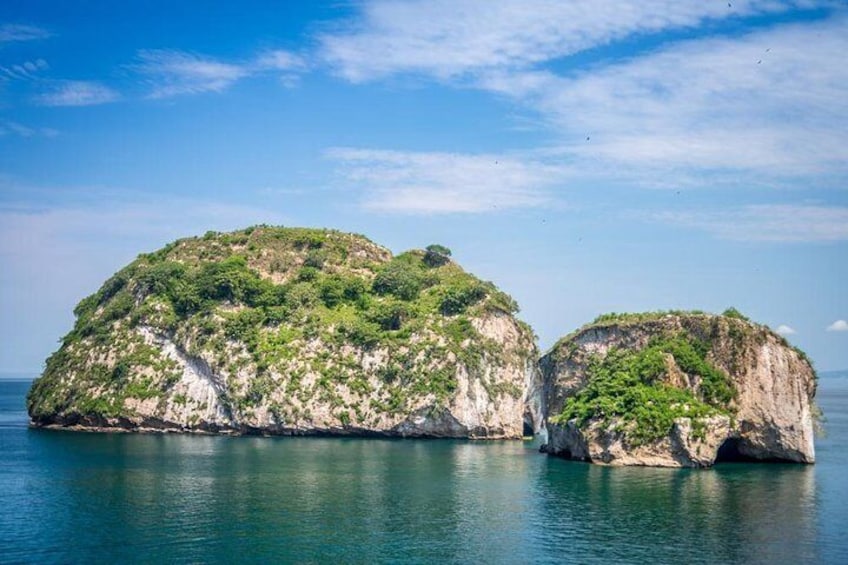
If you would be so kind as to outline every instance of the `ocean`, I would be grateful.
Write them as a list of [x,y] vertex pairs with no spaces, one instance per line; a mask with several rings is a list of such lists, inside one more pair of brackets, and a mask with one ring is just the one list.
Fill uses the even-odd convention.
[[0,563],[330,563],[801,563],[848,563],[848,376],[821,378],[817,400],[826,414],[826,436],[818,439],[816,465],[727,463],[708,470],[600,467],[541,455],[536,442],[232,437],[80,433],[28,429],[24,401],[30,381],[0,381]]

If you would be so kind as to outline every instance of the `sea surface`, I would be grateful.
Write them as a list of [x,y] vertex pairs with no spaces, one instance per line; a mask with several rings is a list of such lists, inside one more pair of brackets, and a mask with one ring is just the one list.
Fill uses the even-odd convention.
[[818,399],[827,417],[827,436],[817,441],[817,465],[727,463],[708,470],[607,468],[540,455],[534,442],[226,437],[79,433],[28,429],[24,401],[29,381],[0,381],[0,563],[481,563],[848,563],[848,378],[821,378]]

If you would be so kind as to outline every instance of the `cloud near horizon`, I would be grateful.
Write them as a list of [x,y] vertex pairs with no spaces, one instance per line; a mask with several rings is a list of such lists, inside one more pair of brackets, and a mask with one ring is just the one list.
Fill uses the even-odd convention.
[[781,324],[776,328],[775,332],[781,335],[787,336],[788,335],[793,335],[797,333],[795,329],[787,325]]
[[[104,240],[126,237],[183,237],[201,234],[210,229],[219,230],[237,229],[263,222],[280,223],[285,220],[284,216],[263,208],[185,197],[167,196],[151,201],[145,193],[80,187],[63,189],[64,196],[76,193],[80,197],[78,202],[59,205],[34,206],[23,203],[6,202],[0,205],[0,252],[9,253],[20,249],[17,240],[25,238],[32,247],[54,248],[61,241],[74,241],[95,236]],[[41,246],[33,245],[33,238],[46,240]],[[18,191],[26,191],[27,187],[14,187]],[[46,189],[30,189],[46,192]]]
[[841,319],[837,320],[827,327],[826,330],[830,332],[848,332],[848,321]]
[[162,197],[154,202],[137,195],[93,189],[79,189],[82,200],[75,203],[34,207],[26,204],[3,203],[0,207],[0,258],[16,273],[40,272],[56,274],[54,285],[61,285],[65,280],[92,281],[91,270],[100,278],[121,265],[114,262],[129,261],[139,253],[148,252],[174,239],[202,234],[209,230],[229,231],[264,222],[282,224],[287,219],[276,212],[261,208],[181,197]]
[[408,152],[368,149],[335,148],[327,151],[327,157],[336,162],[338,172],[345,181],[363,191],[362,207],[374,211],[413,214],[477,213],[550,205],[552,200],[549,189],[566,175],[564,170],[541,161],[494,154],[467,154],[432,152]]
[[779,242],[825,242],[848,241],[848,207],[835,207],[808,205],[784,205],[753,205],[715,212],[704,211],[664,212],[646,214],[645,217],[661,223],[702,230],[722,239],[740,241]]

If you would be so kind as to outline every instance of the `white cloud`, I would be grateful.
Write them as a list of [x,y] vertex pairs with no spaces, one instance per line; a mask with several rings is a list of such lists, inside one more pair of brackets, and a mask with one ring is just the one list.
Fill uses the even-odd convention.
[[785,186],[811,181],[823,187],[841,187],[848,169],[848,70],[841,60],[848,49],[848,20],[837,10],[830,19],[769,27],[743,36],[721,37],[706,35],[693,39],[661,43],[654,51],[633,52],[631,57],[595,59],[590,66],[568,57],[591,48],[674,29],[694,29],[711,20],[833,5],[829,2],[776,2],[769,0],[731,3],[661,1],[636,3],[624,0],[487,2],[444,0],[425,2],[368,1],[346,29],[320,36],[324,58],[343,76],[352,81],[372,80],[399,73],[422,74],[463,87],[474,87],[507,97],[537,114],[556,139],[558,158],[590,179],[615,177],[635,186],[713,186],[718,175],[736,185]]
[[42,28],[30,25],[16,24],[7,24],[0,25],[0,43],[7,42],[28,41],[48,38],[51,36],[50,32]]
[[150,98],[169,98],[174,96],[207,92],[222,92],[241,80],[250,77],[269,72],[285,72],[281,76],[281,82],[284,86],[291,87],[297,83],[298,73],[306,70],[306,61],[298,55],[284,50],[271,50],[260,53],[250,61],[238,62],[226,62],[207,56],[175,50],[140,50],[137,55],[138,62],[130,67],[144,76],[151,87]]
[[566,77],[543,71],[519,73],[493,73],[480,78],[483,87],[506,94],[539,112],[562,141],[562,152],[590,171],[615,166],[619,175],[629,175],[637,181],[663,176],[700,177],[704,186],[712,180],[702,172],[731,171],[744,182],[755,179],[777,182],[812,175],[841,175],[848,172],[848,80],[848,68],[838,62],[848,49],[848,19],[823,24],[797,25],[763,31],[740,38],[703,39],[677,43],[656,52]]
[[10,134],[25,138],[36,137],[53,137],[57,136],[59,132],[56,130],[51,128],[33,127],[11,121],[0,121],[0,136],[8,135]]
[[271,50],[259,54],[255,59],[253,65],[255,69],[260,71],[264,70],[293,71],[302,70],[306,68],[306,61],[300,56],[291,52],[283,50]]
[[212,58],[175,50],[142,50],[137,53],[138,63],[132,67],[137,71],[146,76],[152,88],[150,98],[165,98],[185,94],[193,94],[205,92],[221,92],[249,74],[249,70],[240,65],[221,62]]
[[780,324],[775,331],[779,334],[783,336],[796,334],[797,332],[791,326]]
[[841,320],[837,320],[827,327],[826,330],[832,332],[841,332],[848,331],[848,324],[845,320],[839,319]]
[[537,160],[525,160],[510,156],[487,154],[461,154],[430,152],[406,152],[382,150],[338,148],[329,151],[327,156],[337,162],[345,179],[364,190],[363,206],[376,211],[422,214],[455,213],[478,213],[514,208],[536,207],[550,203],[549,187],[565,178],[565,170]]
[[53,84],[51,91],[40,95],[35,99],[39,104],[47,106],[85,106],[96,105],[113,102],[119,99],[119,94],[114,90],[100,83],[91,81],[58,81]]
[[768,0],[741,0],[728,7],[724,2],[681,2],[677,0],[656,0],[636,3],[629,0],[502,0],[498,2],[483,0],[421,0],[410,2],[374,0],[363,4],[358,16],[343,29],[320,36],[324,58],[344,77],[353,81],[363,81],[398,73],[420,73],[443,79],[477,73],[494,69],[517,69],[563,57],[637,34],[649,34],[671,29],[690,28],[711,20],[785,10],[799,3]]
[[252,72],[256,73],[275,72],[279,73],[279,83],[286,88],[295,88],[300,82],[300,74],[307,70],[308,65],[304,58],[288,51],[280,50],[272,50],[259,54],[251,64]]
[[703,230],[723,239],[746,241],[779,242],[813,242],[848,241],[848,208],[810,205],[753,205],[719,212],[666,212],[650,214],[648,217],[656,221]]
[[[124,255],[150,251],[149,246],[179,237],[201,234],[209,230],[230,230],[260,223],[281,223],[283,218],[277,214],[261,208],[185,198],[170,197],[153,203],[94,189],[88,189],[85,202],[63,206],[33,207],[22,205],[5,205],[0,208],[0,254],[32,258],[33,263],[40,264],[40,257],[57,253],[68,247],[94,249],[124,247]],[[154,242],[138,246],[126,245],[127,241]]]
[[[7,204],[0,206],[0,254],[8,268],[7,273],[35,272],[56,277],[57,281],[65,280],[71,283],[75,277],[89,279],[85,272],[90,268],[102,273],[104,260],[109,269],[115,269],[138,253],[150,251],[175,238],[202,234],[209,230],[228,231],[260,223],[283,223],[285,218],[266,209],[227,203],[175,197],[160,198],[153,202],[141,195],[131,195],[95,188],[79,189],[80,199],[76,203],[58,206],[39,206]],[[48,192],[37,188],[17,187],[18,190]]]
[[301,187],[280,187],[266,186],[259,188],[256,192],[259,194],[266,196],[299,196],[309,194],[309,190]]
[[33,61],[26,61],[22,63],[6,66],[0,65],[0,81],[19,80],[31,80],[36,79],[39,72],[49,69],[48,63],[43,59],[40,58]]

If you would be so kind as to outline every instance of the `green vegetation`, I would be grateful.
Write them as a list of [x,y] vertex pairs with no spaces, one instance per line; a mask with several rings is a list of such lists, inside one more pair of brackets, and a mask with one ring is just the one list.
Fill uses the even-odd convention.
[[440,305],[440,311],[446,315],[456,315],[464,312],[471,306],[481,301],[486,295],[486,290],[483,285],[475,281],[472,281],[467,284],[456,285],[446,290],[442,298]]
[[425,250],[427,253],[431,253],[441,255],[446,257],[450,257],[452,253],[450,249],[446,247],[439,244],[431,244],[426,247]]
[[438,244],[432,244],[426,247],[423,260],[426,265],[430,267],[438,267],[446,264],[450,261],[451,251],[449,248]]
[[750,319],[744,315],[735,308],[734,307],[730,307],[722,313],[722,316],[730,318],[738,319],[742,320],[746,322],[750,322]]
[[[613,312],[600,315],[593,320],[590,325],[600,325],[616,323],[622,323],[626,324],[647,322],[661,319],[670,316],[711,316],[708,313],[700,310],[663,310],[659,311],[653,311],[633,313],[623,313]],[[721,314],[725,317],[750,322],[749,318],[744,315],[734,307],[730,307]]]
[[[34,416],[62,413],[101,416],[118,415],[127,400],[171,399],[176,405],[190,402],[184,394],[169,391],[178,379],[172,362],[141,339],[140,328],[172,339],[190,357],[201,359],[225,379],[243,370],[254,375],[249,386],[230,388],[224,396],[228,407],[245,415],[280,390],[304,406],[317,395],[341,409],[341,399],[334,391],[338,386],[360,396],[374,393],[369,378],[382,380],[378,405],[391,412],[403,411],[411,400],[429,395],[444,404],[455,389],[458,363],[473,372],[487,355],[498,365],[515,355],[529,355],[533,348],[529,333],[525,351],[504,351],[491,345],[475,329],[471,320],[488,312],[516,313],[516,302],[490,283],[476,279],[450,260],[451,250],[438,244],[392,257],[389,252],[361,236],[326,230],[258,226],[231,233],[208,232],[201,237],[179,240],[153,253],[143,254],[108,280],[96,293],[82,300],[75,310],[77,321],[29,394],[28,406]],[[274,396],[275,418],[305,417],[305,410]],[[385,365],[364,369],[361,358],[379,349]],[[338,412],[357,424],[362,412],[352,405]],[[90,402],[78,391],[94,391]],[[103,371],[92,367],[106,359]],[[494,388],[512,393],[510,387]]]
[[686,311],[680,310],[667,310],[665,311],[653,311],[634,313],[621,313],[613,312],[600,315],[593,320],[590,325],[602,325],[615,323],[634,324],[657,320],[669,316],[687,316],[708,315],[704,312],[699,310]]
[[395,258],[387,264],[379,271],[374,279],[372,287],[374,292],[379,295],[392,295],[400,299],[408,301],[415,300],[427,281],[431,284],[437,281],[427,278],[424,266],[417,255],[410,253],[406,253]]
[[[637,445],[658,439],[668,434],[676,418],[691,417],[695,433],[703,433],[703,418],[717,414],[729,414],[729,406],[735,395],[729,376],[706,362],[708,345],[682,334],[653,338],[645,348],[635,351],[613,349],[603,358],[592,358],[587,369],[587,385],[568,400],[554,422],[563,423],[573,419],[581,426],[590,420],[601,420],[610,425],[619,420],[622,424],[622,430],[630,443]],[[693,389],[698,392],[671,386],[666,379],[671,361],[697,384]]]

